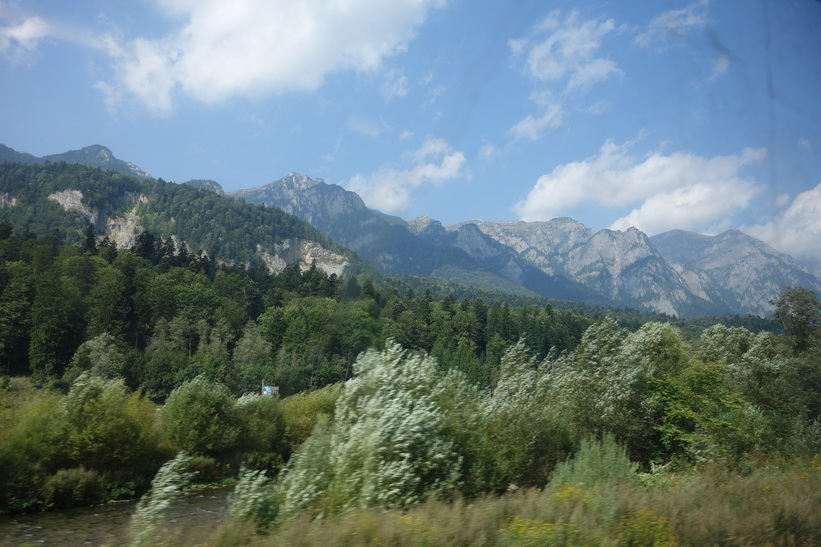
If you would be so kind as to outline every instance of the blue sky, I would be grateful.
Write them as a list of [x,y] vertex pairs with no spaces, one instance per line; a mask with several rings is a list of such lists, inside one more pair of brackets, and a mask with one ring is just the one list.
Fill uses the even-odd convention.
[[711,234],[739,228],[816,267],[821,247],[821,2],[814,0],[613,1],[371,0],[144,0],[0,0],[0,143],[41,156],[99,143],[157,177],[179,182],[194,178],[214,178],[228,191],[262,185],[295,171],[359,192],[369,206],[409,219],[424,214],[447,224],[475,218],[490,220],[539,220],[568,215],[595,229],[637,227],[651,235],[675,228]]

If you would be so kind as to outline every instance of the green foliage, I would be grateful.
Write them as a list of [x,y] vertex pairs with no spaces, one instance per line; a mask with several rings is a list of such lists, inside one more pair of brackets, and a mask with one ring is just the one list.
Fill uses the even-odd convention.
[[85,371],[90,371],[92,375],[108,379],[123,378],[125,371],[125,356],[116,339],[105,331],[98,336],[85,342],[77,349],[65,374],[64,379],[69,382],[73,382]]
[[[260,471],[248,489],[265,504],[239,513],[286,521],[301,513],[329,515],[372,506],[408,508],[432,495],[448,498],[457,490],[473,501],[484,492],[543,487],[573,449],[593,440],[612,438],[645,468],[672,461],[671,470],[718,461],[730,469],[746,470],[752,454],[813,455],[821,446],[821,360],[812,327],[806,344],[797,344],[795,327],[787,327],[785,337],[726,324],[709,327],[667,322],[629,323],[630,330],[608,317],[595,322],[541,301],[457,300],[446,292],[399,293],[368,277],[337,279],[314,267],[303,271],[293,264],[278,275],[218,265],[203,254],[190,253],[171,238],[144,233],[133,252],[97,245],[98,256],[61,243],[59,234],[41,239],[0,230],[0,363],[11,373],[27,374],[43,388],[24,396],[9,379],[0,416],[0,501],[4,511],[40,508],[140,492],[170,451],[188,450],[201,479],[217,479],[241,465]],[[614,517],[610,532],[656,530],[653,517],[635,507]],[[283,401],[241,393],[257,392],[261,381],[279,386]],[[594,506],[592,493],[584,488],[566,494],[588,510]],[[522,515],[536,531],[559,523],[536,515]],[[265,478],[288,466],[275,487]],[[164,406],[158,416],[155,404],[141,395],[140,388]],[[385,351],[367,350],[395,336]],[[802,316],[798,308],[788,308],[788,316]]]
[[92,470],[88,470],[81,466],[77,468],[59,470],[52,476],[47,479],[42,489],[46,506],[51,509],[59,509],[85,505],[91,505],[99,503],[105,500],[106,492],[105,485],[98,472]]
[[282,400],[281,407],[286,425],[286,440],[291,450],[295,450],[307,440],[315,428],[323,419],[327,420],[333,416],[336,404],[343,391],[343,384],[333,384],[318,390],[298,393]]
[[563,459],[572,447],[569,430],[548,401],[544,383],[539,381],[540,376],[535,358],[528,353],[525,344],[521,341],[508,349],[501,363],[500,378],[492,395],[485,400],[483,411],[484,448],[491,461],[488,466],[491,471],[490,486],[493,490],[501,491],[513,487],[544,487],[555,463]]
[[139,419],[131,413],[128,394],[122,380],[110,380],[85,372],[75,380],[61,407],[65,415],[67,456],[73,461],[99,471],[111,473],[137,467],[148,454]]
[[775,307],[774,316],[784,327],[785,332],[796,352],[801,352],[809,348],[812,343],[818,343],[821,332],[821,302],[816,291],[803,287],[785,287],[780,294],[778,299],[772,302]]
[[[66,448],[63,442],[65,435],[65,419],[63,414],[54,410],[60,406],[61,395],[50,391],[39,391],[33,393],[14,407],[4,418],[3,427],[0,427],[0,504],[0,511],[7,512],[41,509],[45,504],[42,488],[51,475],[60,469],[60,465],[66,459]],[[3,398],[11,394],[6,391]]]
[[229,526],[233,525],[239,527],[247,529],[249,522],[256,523],[260,526],[259,531],[267,530],[267,523],[271,523],[276,519],[278,506],[272,495],[273,491],[271,486],[272,482],[264,473],[258,470],[244,469],[240,473],[239,478],[229,501]]
[[551,477],[551,484],[556,485],[568,484],[573,485],[582,485],[587,488],[605,485],[612,482],[634,482],[638,480],[637,473],[638,465],[630,460],[624,447],[617,442],[613,434],[605,434],[600,439],[589,437],[582,440],[578,452],[566,461],[559,463]]
[[601,546],[646,545],[815,545],[821,541],[817,515],[821,508],[821,467],[816,460],[758,462],[742,475],[718,467],[678,474],[669,482],[652,487],[642,486],[630,481],[611,483],[600,489],[565,483],[558,488],[536,489],[480,498],[469,502],[430,500],[406,510],[386,511],[382,508],[347,513],[338,517],[318,520],[295,519],[269,530],[265,537],[252,537],[256,528],[246,520],[226,528],[212,540],[217,545],[302,545],[307,546],[348,545],[461,545],[580,545]]
[[174,451],[185,451],[192,454],[218,457],[223,456],[236,449],[240,432],[234,398],[224,385],[211,382],[202,376],[198,377],[182,384],[172,392],[162,410],[160,428],[164,437]]
[[245,394],[235,402],[235,409],[240,427],[240,432],[238,442],[240,448],[245,454],[246,464],[257,468],[268,469],[279,467],[284,460],[287,448],[285,444],[285,419],[280,402],[277,398],[255,394]]

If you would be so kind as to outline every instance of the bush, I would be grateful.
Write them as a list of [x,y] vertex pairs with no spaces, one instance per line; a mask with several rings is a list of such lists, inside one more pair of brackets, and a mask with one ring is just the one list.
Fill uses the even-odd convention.
[[59,470],[44,483],[43,490],[43,496],[47,507],[57,509],[102,503],[106,498],[106,489],[99,474],[93,470],[88,470],[83,467]]
[[239,434],[238,421],[235,408],[235,401],[227,387],[221,384],[214,383],[201,376],[180,385],[172,392],[162,410],[160,427],[165,439],[174,451],[186,451],[193,455],[211,456],[219,459],[224,458],[236,450]]
[[247,394],[236,400],[235,409],[240,428],[238,444],[243,451],[246,464],[254,468],[262,469],[280,466],[286,453],[286,449],[284,445],[285,427],[285,421],[279,400],[273,397],[263,396],[256,394]]
[[343,391],[343,384],[334,384],[315,391],[297,393],[280,401],[285,425],[285,439],[289,452],[294,451],[303,444],[313,431],[317,423],[323,416],[329,418],[333,416],[335,405]]
[[577,453],[566,461],[558,464],[551,478],[551,485],[572,484],[570,485],[583,484],[586,488],[621,482],[634,482],[638,480],[637,470],[639,465],[630,461],[625,448],[617,442],[612,434],[605,434],[599,439],[592,437],[584,438]]

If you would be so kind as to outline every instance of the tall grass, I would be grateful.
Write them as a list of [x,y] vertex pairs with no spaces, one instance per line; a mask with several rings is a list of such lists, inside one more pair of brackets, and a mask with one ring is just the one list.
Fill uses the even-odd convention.
[[302,546],[407,545],[415,546],[450,545],[668,545],[821,545],[821,456],[811,460],[761,461],[749,466],[743,474],[718,466],[670,474],[646,487],[637,481],[604,479],[591,484],[553,481],[546,489],[521,490],[500,496],[487,496],[468,502],[459,498],[447,503],[432,499],[405,511],[372,510],[351,512],[334,519],[311,521],[306,517],[288,521],[265,536],[253,536],[253,526],[225,528],[208,543],[218,545],[298,545]]

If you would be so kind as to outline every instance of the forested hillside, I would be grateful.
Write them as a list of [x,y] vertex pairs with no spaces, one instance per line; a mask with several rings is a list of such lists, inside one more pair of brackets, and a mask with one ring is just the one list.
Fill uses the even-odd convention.
[[278,209],[240,203],[192,186],[169,183],[159,179],[138,180],[129,176],[75,164],[58,163],[38,164],[0,164],[0,219],[8,219],[16,231],[46,238],[56,228],[69,243],[83,243],[90,232],[101,237],[107,235],[121,246],[130,247],[143,230],[158,238],[171,238],[185,255],[191,250],[201,251],[214,260],[281,268],[287,263],[306,259],[302,243],[310,243],[309,249],[324,266],[341,271],[348,266],[362,268],[351,252],[335,244],[310,225]]

